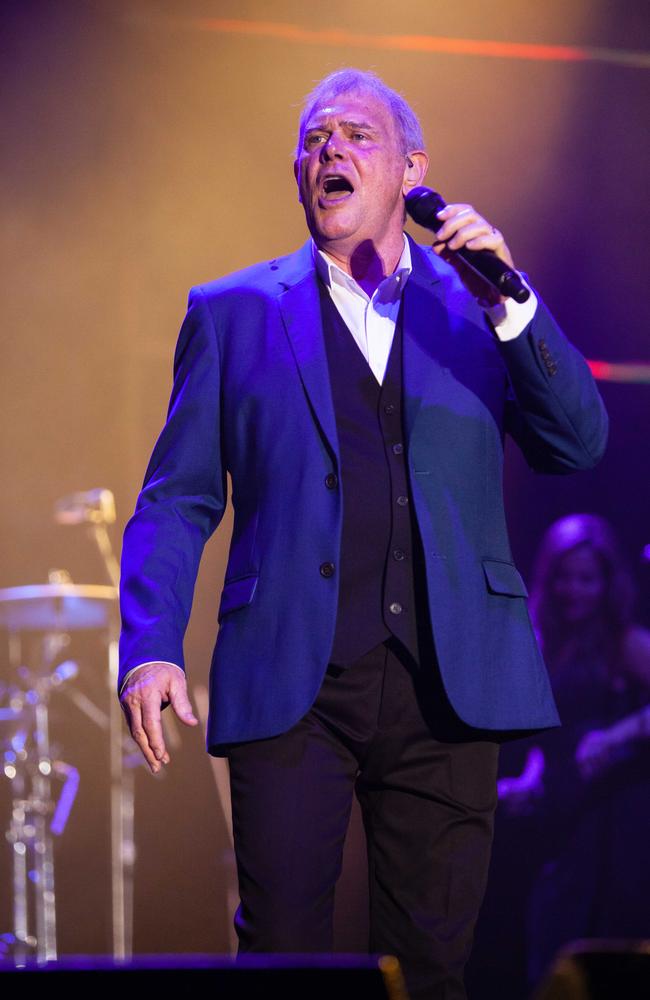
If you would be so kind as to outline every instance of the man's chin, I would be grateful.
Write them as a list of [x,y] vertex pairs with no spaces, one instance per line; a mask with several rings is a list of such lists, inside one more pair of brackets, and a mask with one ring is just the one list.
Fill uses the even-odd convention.
[[309,227],[313,239],[317,246],[325,248],[329,244],[339,243],[347,241],[358,242],[359,238],[358,226],[349,224],[346,225],[344,220],[329,219],[326,224],[313,225]]

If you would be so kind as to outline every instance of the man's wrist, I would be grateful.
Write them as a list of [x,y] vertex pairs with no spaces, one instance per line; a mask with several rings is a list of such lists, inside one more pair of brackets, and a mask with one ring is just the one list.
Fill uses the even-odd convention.
[[510,297],[494,306],[484,307],[485,312],[498,339],[503,342],[514,339],[520,335],[529,324],[533,318],[537,308],[538,300],[534,292],[522,275],[522,280],[531,293],[525,303],[518,303]]

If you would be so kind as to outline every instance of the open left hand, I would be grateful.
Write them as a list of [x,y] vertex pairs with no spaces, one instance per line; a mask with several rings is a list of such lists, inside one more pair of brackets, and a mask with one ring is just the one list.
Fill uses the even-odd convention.
[[164,662],[153,662],[142,665],[131,675],[120,695],[120,703],[125,714],[132,737],[139,747],[152,772],[157,773],[163,764],[169,763],[170,757],[165,745],[161,721],[161,708],[169,703],[179,720],[190,727],[198,724],[189,700],[185,676],[181,669]]
[[456,254],[451,252],[465,247],[470,250],[491,250],[510,267],[514,267],[512,256],[501,233],[477,212],[470,204],[449,204],[439,212],[437,217],[445,222],[436,234],[436,241],[433,245],[433,250],[454,268],[465,285],[482,306],[493,306],[505,300],[491,284],[481,277]]

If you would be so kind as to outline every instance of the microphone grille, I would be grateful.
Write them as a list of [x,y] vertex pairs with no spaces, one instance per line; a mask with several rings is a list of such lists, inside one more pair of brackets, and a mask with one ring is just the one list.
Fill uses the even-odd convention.
[[436,220],[436,213],[445,207],[445,202],[439,193],[425,186],[419,186],[411,190],[405,197],[406,209],[415,222],[428,228],[432,228],[436,223],[438,228],[443,222]]

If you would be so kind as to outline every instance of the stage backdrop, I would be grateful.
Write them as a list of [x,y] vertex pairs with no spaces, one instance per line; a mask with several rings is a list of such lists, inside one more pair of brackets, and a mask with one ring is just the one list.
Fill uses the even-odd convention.
[[[253,0],[19,0],[2,4],[3,57],[0,63],[3,133],[1,446],[4,474],[0,511],[4,528],[0,586],[42,582],[51,568],[66,568],[76,582],[103,582],[101,563],[81,529],[53,525],[52,506],[59,496],[98,485],[113,489],[119,508],[115,545],[132,510],[148,457],[166,412],[174,345],[190,286],[299,246],[307,236],[291,172],[300,99],[323,74],[348,64],[373,69],[406,95],[421,117],[431,157],[429,183],[451,201],[471,201],[505,233],[518,265],[526,269],[567,332],[590,359],[648,361],[647,245],[650,226],[646,180],[649,59],[647,4],[552,0],[542,3],[431,0],[331,0],[326,4]],[[137,774],[135,948],[140,951],[227,950],[228,928],[224,887],[231,871],[226,832],[201,734],[187,731],[165,778]],[[573,510],[592,510],[612,518],[633,561],[649,538],[647,461],[648,385],[603,384],[613,424],[608,455],[595,472],[556,480],[535,477],[513,453],[506,478],[514,550],[525,574],[542,531],[555,517]],[[81,769],[80,793],[56,856],[61,950],[105,951],[109,949],[107,753],[104,736],[61,695],[53,723],[60,754]],[[231,522],[228,516],[206,550],[186,646],[191,686],[206,684]],[[357,840],[347,862],[340,944],[345,951],[362,944],[361,922],[345,894],[364,876]],[[105,705],[105,669],[98,639],[87,635],[76,647],[84,690]],[[10,928],[10,900],[5,893],[0,914],[0,932]],[[3,782],[2,820],[6,820],[9,782]],[[7,847],[0,849],[3,875],[9,864]],[[3,644],[3,684],[9,673]]]

